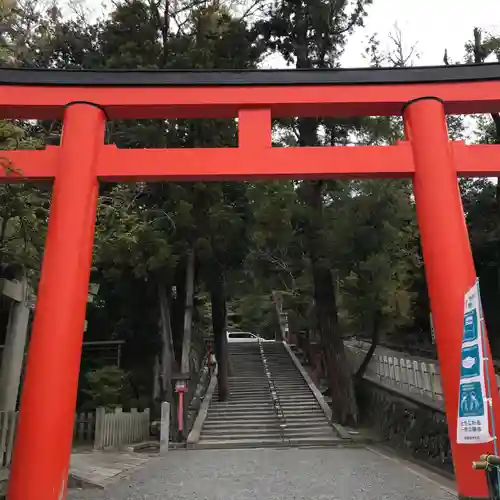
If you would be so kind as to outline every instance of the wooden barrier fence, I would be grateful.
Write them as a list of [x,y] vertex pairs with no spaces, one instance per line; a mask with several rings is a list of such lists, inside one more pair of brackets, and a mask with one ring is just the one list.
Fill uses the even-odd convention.
[[119,447],[125,445],[139,442],[148,439],[150,434],[150,411],[146,408],[142,413],[132,408],[130,412],[123,412],[121,408],[117,408],[112,412],[108,412],[102,407],[97,409],[96,414],[96,422],[94,448],[99,450],[112,447]]

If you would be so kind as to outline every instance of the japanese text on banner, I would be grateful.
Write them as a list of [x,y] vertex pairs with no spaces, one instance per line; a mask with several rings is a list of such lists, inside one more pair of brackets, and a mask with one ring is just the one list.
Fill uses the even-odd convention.
[[488,442],[492,440],[489,430],[488,406],[485,379],[485,371],[483,351],[483,336],[479,288],[477,282],[465,295],[461,359],[457,439],[457,443],[472,444]]

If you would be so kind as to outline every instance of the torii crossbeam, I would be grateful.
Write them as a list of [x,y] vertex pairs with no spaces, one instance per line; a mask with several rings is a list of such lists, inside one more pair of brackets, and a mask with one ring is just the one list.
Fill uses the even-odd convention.
[[[492,444],[458,445],[456,441],[464,293],[473,285],[476,276],[456,176],[500,176],[500,145],[470,145],[449,141],[444,114],[500,113],[500,65],[473,66],[301,71],[73,71],[0,69],[0,118],[25,119],[63,119],[62,145],[39,151],[2,151],[12,167],[0,174],[2,182],[54,179],[51,211],[17,432],[8,496],[9,500],[60,500],[65,497],[68,473],[99,183],[109,181],[174,181],[247,180],[275,178],[412,178],[433,318],[458,488],[461,498],[487,498],[487,486],[482,474],[472,470],[472,461],[493,449]],[[321,147],[274,148],[271,142],[271,119],[275,117],[308,116],[354,117],[378,115],[404,115],[406,140],[392,146]],[[238,118],[238,147],[191,149],[120,149],[104,143],[105,121],[142,118]],[[500,422],[500,402],[494,374],[490,369],[494,417]]]

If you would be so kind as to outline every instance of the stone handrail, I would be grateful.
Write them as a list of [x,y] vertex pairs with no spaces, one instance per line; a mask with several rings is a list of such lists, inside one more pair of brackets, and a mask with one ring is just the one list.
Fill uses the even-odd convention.
[[[383,348],[377,348],[365,373],[365,377],[373,379],[389,387],[403,391],[413,396],[417,396],[422,402],[429,401],[443,408],[443,393],[440,374],[439,363],[435,360],[411,356],[405,353]],[[346,352],[354,371],[360,366],[369,347],[369,343],[357,340],[345,341]],[[500,386],[500,376],[496,375],[497,383]]]

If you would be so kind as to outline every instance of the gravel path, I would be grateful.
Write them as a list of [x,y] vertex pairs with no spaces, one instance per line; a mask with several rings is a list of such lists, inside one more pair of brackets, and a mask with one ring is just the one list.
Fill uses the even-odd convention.
[[103,490],[74,490],[69,493],[67,500],[300,500],[451,500],[455,497],[435,484],[413,473],[401,465],[365,449],[334,449],[230,450],[178,451],[169,453],[166,457],[152,459],[144,466],[110,484]]

